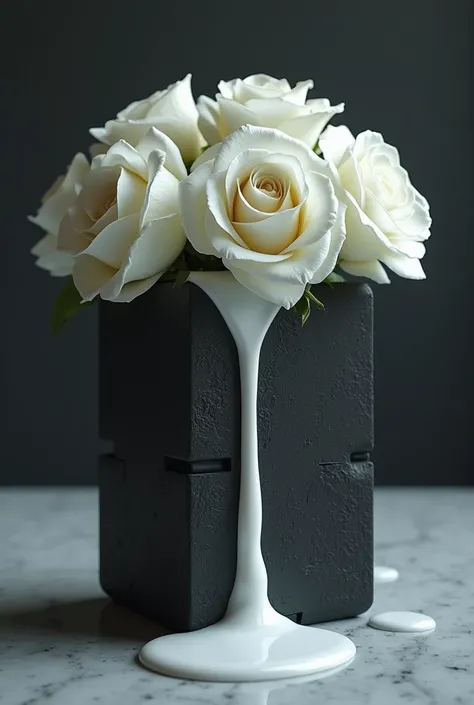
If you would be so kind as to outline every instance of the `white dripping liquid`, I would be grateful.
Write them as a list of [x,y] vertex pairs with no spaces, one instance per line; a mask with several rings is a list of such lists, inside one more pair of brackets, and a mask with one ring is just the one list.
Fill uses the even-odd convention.
[[257,407],[258,374],[260,350],[265,336],[280,307],[261,298],[240,285],[230,272],[193,272],[188,279],[205,291],[215,304],[226,322],[238,348],[241,382],[241,474],[238,529],[236,578],[226,613],[218,623],[194,632],[160,637],[144,645],[139,656],[143,665],[162,674],[181,678],[208,681],[259,681],[318,674],[350,664],[356,652],[355,646],[347,637],[331,631],[298,625],[275,611],[267,598],[267,574],[261,550],[262,504],[258,462]]

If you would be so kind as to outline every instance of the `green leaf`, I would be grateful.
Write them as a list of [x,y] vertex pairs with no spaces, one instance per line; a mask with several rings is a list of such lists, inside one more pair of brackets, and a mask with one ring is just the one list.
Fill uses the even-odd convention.
[[193,247],[188,240],[185,247],[184,254],[186,262],[186,268],[190,271],[224,271],[225,269],[221,259],[212,255],[208,255],[200,253]]
[[304,326],[309,317],[311,311],[311,307],[310,303],[305,294],[299,299],[299,300],[293,307],[293,309],[298,316],[300,317],[301,321],[301,325]]
[[189,276],[190,272],[186,270],[181,270],[176,272],[173,287],[174,288],[177,286],[183,285],[187,280]]
[[76,313],[80,308],[92,305],[94,301],[81,303],[82,299],[74,284],[72,277],[69,277],[65,285],[57,297],[54,305],[52,319],[52,329],[54,334],[57,334],[64,326]]
[[320,300],[316,298],[312,292],[311,293],[310,285],[307,285],[304,296],[308,299],[308,301],[314,304],[320,309],[325,309],[324,305]]
[[346,282],[345,278],[335,272],[330,273],[325,279],[323,283],[330,285],[339,283],[343,283]]

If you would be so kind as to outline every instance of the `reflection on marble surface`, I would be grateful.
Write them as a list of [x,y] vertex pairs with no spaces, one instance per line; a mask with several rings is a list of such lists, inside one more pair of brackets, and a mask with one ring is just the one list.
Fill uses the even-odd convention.
[[[352,638],[359,649],[355,661],[341,673],[313,682],[240,685],[183,682],[149,673],[137,664],[136,658],[140,645],[160,632],[157,626],[108,601],[98,586],[97,525],[97,492],[85,489],[31,490],[2,490],[0,500],[0,705],[137,705],[150,702],[159,705],[299,705],[333,704],[394,705],[401,703],[420,705],[471,705],[474,701],[474,491],[466,489],[383,489],[376,492],[376,562],[398,568],[401,578],[395,583],[376,585],[376,601],[367,615],[326,625]],[[366,627],[368,614],[400,609],[424,612],[436,618],[437,631],[426,635],[386,633]]]

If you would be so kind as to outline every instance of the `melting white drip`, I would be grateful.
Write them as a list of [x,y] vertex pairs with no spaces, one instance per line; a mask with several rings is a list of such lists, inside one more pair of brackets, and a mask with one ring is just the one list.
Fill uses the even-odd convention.
[[371,627],[382,630],[396,632],[410,632],[414,633],[432,631],[436,628],[436,623],[434,619],[429,616],[419,613],[404,611],[393,611],[383,613],[370,617],[368,623]]
[[203,289],[214,302],[226,322],[238,348],[241,382],[242,415],[241,422],[241,470],[236,575],[233,589],[224,618],[215,625],[190,633],[169,635],[155,639],[144,646],[140,653],[140,661],[151,670],[175,677],[209,681],[260,681],[323,673],[350,663],[356,652],[354,644],[346,637],[334,632],[298,625],[275,611],[267,598],[267,574],[261,550],[262,505],[258,461],[257,414],[258,369],[261,346],[267,331],[280,307],[261,298],[240,285],[229,272],[194,272],[189,279]]

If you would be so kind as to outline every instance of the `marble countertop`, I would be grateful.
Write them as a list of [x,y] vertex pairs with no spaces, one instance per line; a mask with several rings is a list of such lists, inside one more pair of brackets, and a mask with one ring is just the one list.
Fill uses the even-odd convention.
[[[147,703],[162,705],[301,705],[363,704],[472,705],[474,698],[474,493],[471,489],[379,489],[376,493],[376,555],[377,563],[395,567],[401,572],[399,582],[377,585],[375,603],[365,616],[332,623],[330,627],[351,637],[359,649],[356,659],[345,671],[322,680],[296,684],[233,685],[184,682],[149,673],[135,662],[141,643],[157,635],[157,626],[109,602],[98,585],[97,518],[97,492],[92,489],[3,489],[0,494],[0,705],[137,705]],[[392,634],[372,629],[366,625],[369,614],[396,609],[422,611],[436,618],[438,626],[436,632],[425,635]]]

